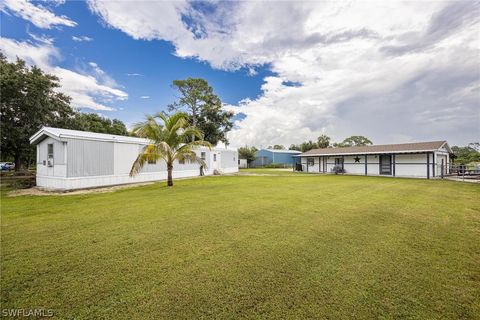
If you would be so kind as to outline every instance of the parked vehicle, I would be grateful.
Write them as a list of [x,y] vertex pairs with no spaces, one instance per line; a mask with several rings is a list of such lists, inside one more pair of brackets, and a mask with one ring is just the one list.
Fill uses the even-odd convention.
[[11,162],[2,162],[1,164],[0,162],[0,167],[2,171],[7,171],[14,170],[15,166],[15,164]]

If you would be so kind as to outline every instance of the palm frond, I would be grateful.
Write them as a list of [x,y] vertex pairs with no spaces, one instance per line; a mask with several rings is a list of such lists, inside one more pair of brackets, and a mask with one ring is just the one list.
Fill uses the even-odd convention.
[[145,164],[148,160],[148,156],[146,154],[142,153],[140,153],[137,157],[133,164],[129,174],[130,176],[131,177],[132,177],[136,175],[141,171]]
[[176,160],[182,161],[182,160],[189,163],[198,163],[206,168],[207,166],[206,162],[200,157],[198,157],[196,153],[193,151],[189,152],[177,153],[176,156]]
[[135,123],[132,131],[138,136],[144,138],[149,139],[153,141],[158,140],[161,135],[162,128],[156,121],[154,116],[148,115],[147,115],[145,121]]
[[194,140],[196,141],[192,141],[184,145],[188,145],[192,147],[199,147],[201,146],[206,147],[210,150],[212,149],[212,145],[207,141],[199,140]]
[[[204,160],[197,156],[194,150],[197,147],[203,146],[211,149],[211,144],[203,140],[203,133],[197,128],[188,125],[188,115],[184,113],[179,112],[169,116],[161,111],[153,116],[147,115],[145,121],[135,124],[133,130],[138,136],[152,140],[152,143],[144,147],[133,164],[130,173],[130,177],[138,174],[142,169],[146,162],[162,159],[166,162],[169,169],[175,160],[183,160],[189,162],[196,162],[206,167],[207,165]],[[199,140],[191,141],[193,137]],[[160,124],[157,120],[160,120]]]
[[151,144],[145,146],[139,154],[137,158],[133,164],[130,172],[130,176],[133,176],[139,173],[143,167],[147,162],[156,162],[161,159],[166,159],[166,153],[163,147],[165,146],[160,146],[157,144]]

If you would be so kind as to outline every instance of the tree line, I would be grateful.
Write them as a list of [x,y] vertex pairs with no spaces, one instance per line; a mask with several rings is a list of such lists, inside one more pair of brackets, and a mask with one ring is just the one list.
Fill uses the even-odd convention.
[[[288,149],[289,150],[295,150],[303,152],[306,152],[313,149],[319,149],[333,147],[346,147],[357,146],[372,145],[372,141],[364,136],[351,136],[338,143],[331,143],[331,138],[324,134],[323,134],[318,137],[316,141],[309,140],[297,145],[295,144],[291,144]],[[250,146],[245,146],[238,149],[240,159],[246,159],[248,163],[254,161],[258,150],[255,146],[249,147]],[[280,150],[287,150],[285,146],[276,144],[268,146],[267,149]]]
[[[316,141],[309,140],[297,145],[292,143],[288,149],[289,150],[295,150],[303,152],[306,152],[313,149],[320,149],[333,147],[336,148],[372,145],[372,141],[366,137],[357,135],[346,138],[342,142],[331,143],[331,138],[324,134],[318,137]],[[466,146],[453,146],[452,149],[453,154],[452,159],[454,164],[462,165],[469,164],[476,164],[480,162],[480,142],[474,142],[469,144]],[[254,161],[256,157],[257,148],[253,146],[251,147],[245,146],[238,149],[240,159],[246,159],[248,163]],[[285,146],[276,144],[268,146],[267,149],[282,150],[287,150]]]
[[[71,98],[57,90],[61,85],[59,78],[44,72],[36,66],[28,67],[24,60],[18,59],[14,62],[8,62],[4,54],[0,52],[0,119],[1,141],[1,157],[3,161],[14,161],[16,171],[33,163],[36,156],[35,148],[29,144],[29,138],[36,132],[44,126],[119,135],[136,135],[135,132],[129,132],[125,124],[119,119],[110,119],[97,114],[80,112],[71,106]],[[172,85],[179,93],[179,99],[166,108],[170,111],[182,111],[190,123],[202,132],[202,139],[214,145],[221,141],[227,144],[227,132],[231,130],[233,125],[232,121],[233,113],[222,109],[222,102],[205,79],[189,78],[185,80],[175,80]],[[193,141],[201,138],[192,136]]]

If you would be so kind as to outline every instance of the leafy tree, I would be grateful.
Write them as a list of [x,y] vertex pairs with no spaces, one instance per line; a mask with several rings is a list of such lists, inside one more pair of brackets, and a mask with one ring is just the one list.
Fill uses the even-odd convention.
[[328,148],[330,145],[330,137],[324,134],[323,134],[319,136],[317,140],[317,144],[318,148]]
[[266,148],[268,149],[275,150],[285,150],[285,147],[282,145],[275,144],[277,145],[272,145],[274,146],[270,145]]
[[291,144],[289,148],[289,150],[292,150],[301,151],[301,147],[299,145]]
[[464,165],[472,163],[480,162],[480,156],[479,147],[478,149],[479,143],[477,142],[475,143],[471,143],[467,146],[463,147],[455,146],[452,147],[453,155],[453,162],[456,164]]
[[360,146],[373,145],[372,141],[367,138],[363,136],[352,136],[343,140],[342,142],[333,144],[336,147],[345,147]]
[[205,141],[209,141],[212,145],[216,145],[220,141],[228,145],[228,140],[225,135],[232,129],[233,125],[231,119],[234,115],[234,113],[230,111],[223,111],[220,103],[217,104],[212,104],[203,106],[200,111],[200,115],[197,120],[197,127],[203,132]]
[[205,140],[214,145],[221,141],[228,144],[226,135],[232,128],[233,124],[231,120],[234,115],[232,112],[222,110],[222,103],[219,97],[214,93],[213,89],[206,80],[199,78],[189,78],[185,80],[173,80],[173,86],[180,94],[179,100],[169,106],[169,111],[186,109],[192,125],[198,127],[204,134]]
[[300,151],[305,152],[313,149],[318,148],[318,145],[314,142],[310,140],[311,141],[307,141],[300,144]]
[[469,143],[468,146],[469,147],[475,150],[480,152],[480,142],[471,142],[473,143]]
[[70,125],[75,113],[69,104],[71,98],[54,90],[60,86],[58,77],[45,73],[35,66],[30,68],[26,66],[25,62],[19,59],[12,63],[7,61],[4,55],[0,52],[0,89],[1,95],[0,112],[1,122],[0,120],[2,157],[10,157],[14,159],[16,171],[21,170],[24,164],[33,157],[35,149],[29,144],[29,137],[43,126],[50,126],[65,127]]
[[2,159],[14,159],[16,170],[21,170],[24,165],[30,163],[35,157],[35,148],[29,144],[29,137],[43,126],[51,126],[69,129],[124,135],[129,134],[123,122],[117,119],[111,120],[92,113],[88,114],[75,111],[70,105],[71,98],[55,90],[60,87],[59,79],[52,75],[47,74],[35,66],[30,68],[26,65],[24,61],[19,59],[15,62],[8,62],[4,55],[0,52],[0,84],[1,102],[0,117]]
[[69,128],[77,130],[97,132],[100,133],[105,133],[119,135],[129,135],[128,131],[125,125],[121,120],[115,119],[111,120],[94,113],[83,113],[77,112],[72,120],[72,124]]
[[238,150],[239,158],[242,159],[246,159],[248,164],[255,160],[256,158],[256,152],[258,151],[255,147],[251,146],[253,147],[244,146],[246,147],[240,147]]
[[[174,160],[200,163],[203,167],[207,164],[194,152],[194,148],[201,146],[206,146],[211,149],[211,144],[203,139],[202,133],[195,127],[189,125],[188,116],[184,113],[178,112],[170,116],[163,113],[157,113],[155,116],[147,115],[145,121],[135,124],[133,131],[137,136],[149,139],[154,143],[145,146],[132,165],[130,176],[138,174],[147,162],[155,162],[160,159],[165,161],[167,165],[167,186],[173,186],[173,179],[172,175]],[[157,119],[161,120],[161,124],[157,122]],[[191,136],[197,138],[192,141]]]

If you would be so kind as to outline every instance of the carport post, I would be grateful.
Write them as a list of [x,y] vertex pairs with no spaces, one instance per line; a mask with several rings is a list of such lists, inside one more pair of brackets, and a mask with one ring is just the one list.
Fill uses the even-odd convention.
[[395,175],[395,171],[396,163],[395,154],[392,154],[392,171],[394,177]]
[[430,155],[427,151],[426,156],[427,154],[427,179],[430,179]]
[[365,175],[367,175],[368,171],[367,156],[365,153]]
[[443,180],[444,176],[444,159],[442,156],[441,163],[441,177]]

